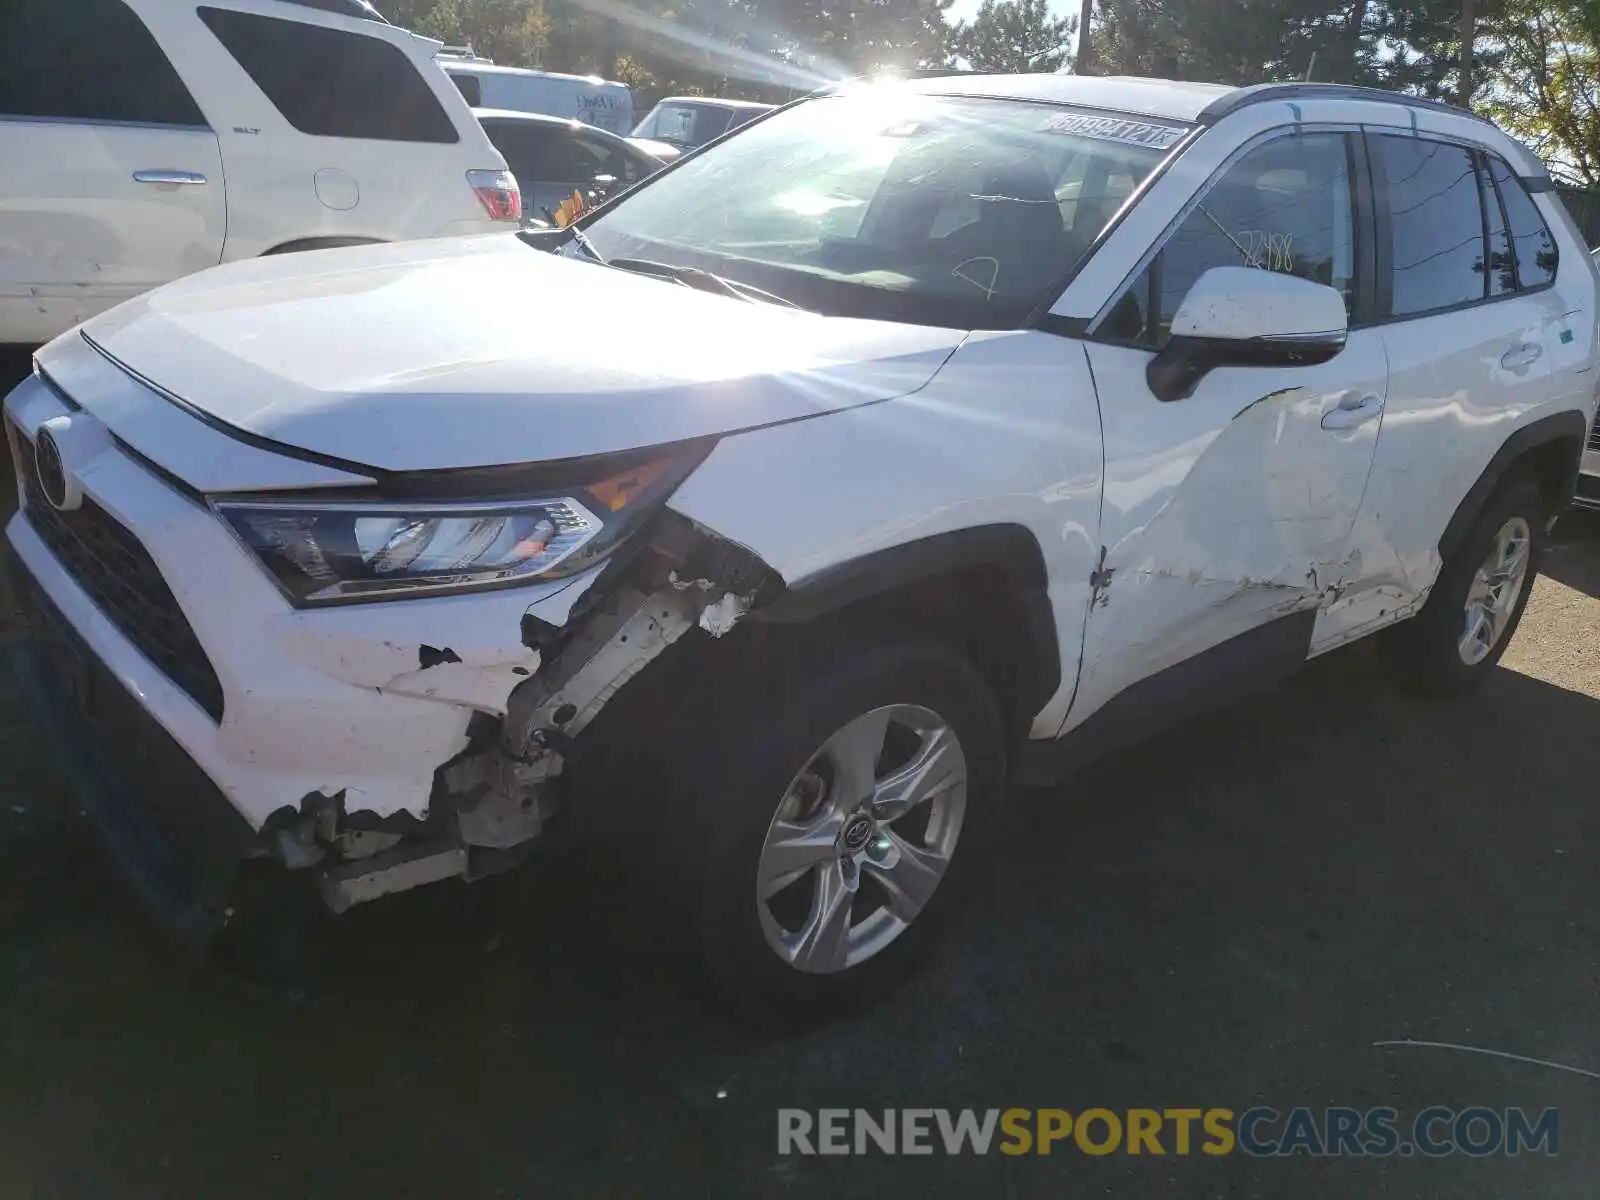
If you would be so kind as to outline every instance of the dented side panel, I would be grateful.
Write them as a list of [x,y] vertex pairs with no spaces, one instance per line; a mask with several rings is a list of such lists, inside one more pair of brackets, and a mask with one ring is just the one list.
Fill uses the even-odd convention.
[[[1100,423],[1083,343],[1036,331],[973,333],[929,385],[908,397],[725,439],[674,496],[669,505],[700,525],[752,550],[792,587],[840,564],[937,534],[991,524],[1019,524],[1035,534],[1044,558],[1060,654],[1060,688],[1033,722],[1033,736],[1053,736],[1072,696],[1096,550],[1101,478]],[[805,496],[801,504],[776,499]]]
[[1106,481],[1102,528],[1105,555],[1086,632],[1083,674],[1069,724],[1077,725],[1123,688],[1283,615],[1331,604],[1361,571],[1349,539],[1364,494],[1379,432],[1377,419],[1344,431],[1322,428],[1323,417],[1342,403],[1385,394],[1387,371],[1383,340],[1378,331],[1356,331],[1343,352],[1326,365],[1288,369],[1236,368],[1212,371],[1189,399],[1164,404],[1152,397],[1144,378],[1149,352],[1100,344],[1088,347],[1102,404],[1106,441]]

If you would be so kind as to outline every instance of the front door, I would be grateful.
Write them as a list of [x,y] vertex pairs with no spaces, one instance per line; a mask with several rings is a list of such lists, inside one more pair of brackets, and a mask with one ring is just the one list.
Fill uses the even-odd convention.
[[1067,726],[1078,726],[1121,693],[1158,704],[1198,705],[1263,671],[1281,672],[1305,659],[1316,611],[1336,596],[1348,571],[1347,546],[1373,458],[1387,386],[1387,363],[1381,330],[1356,328],[1342,351],[1326,364],[1298,367],[1227,367],[1211,371],[1188,398],[1162,403],[1146,383],[1146,365],[1168,336],[1173,316],[1192,283],[1211,266],[1240,265],[1298,275],[1339,289],[1354,313],[1359,257],[1351,139],[1341,132],[1275,136],[1252,147],[1226,167],[1093,332],[1089,351],[1102,417],[1106,453],[1100,563],[1086,629],[1084,665]]

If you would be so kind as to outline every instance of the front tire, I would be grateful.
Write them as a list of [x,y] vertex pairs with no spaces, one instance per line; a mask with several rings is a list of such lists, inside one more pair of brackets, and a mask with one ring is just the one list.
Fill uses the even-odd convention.
[[718,1000],[744,1015],[812,1021],[872,1001],[903,981],[970,896],[1005,787],[1005,737],[994,694],[968,660],[938,641],[895,634],[804,640],[740,662],[715,681],[715,720],[704,722],[669,776],[677,818],[670,846],[683,913],[693,925],[695,948]]
[[1393,677],[1404,690],[1435,697],[1458,695],[1479,686],[1498,663],[1523,616],[1545,545],[1547,516],[1542,493],[1535,480],[1517,477],[1504,486],[1488,502],[1475,525],[1444,566],[1421,613],[1387,632],[1382,646]]

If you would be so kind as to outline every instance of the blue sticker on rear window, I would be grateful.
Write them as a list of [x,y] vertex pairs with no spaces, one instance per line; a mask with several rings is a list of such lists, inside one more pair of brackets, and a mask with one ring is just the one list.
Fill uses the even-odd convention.
[[1040,132],[1072,134],[1157,149],[1166,149],[1176,144],[1183,136],[1183,128],[1115,117],[1073,113],[1055,115],[1042,122],[1039,127]]

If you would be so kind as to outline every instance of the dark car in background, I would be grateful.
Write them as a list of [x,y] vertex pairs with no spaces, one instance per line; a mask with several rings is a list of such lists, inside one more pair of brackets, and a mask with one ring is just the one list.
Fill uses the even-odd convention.
[[545,222],[574,191],[584,192],[586,199],[599,200],[626,188],[663,167],[664,160],[614,134],[574,120],[511,110],[473,109],[475,114],[517,180],[521,191],[524,217]]
[[701,97],[671,97],[661,100],[633,130],[633,136],[667,143],[683,151],[691,150],[772,110],[776,106],[759,102]]

